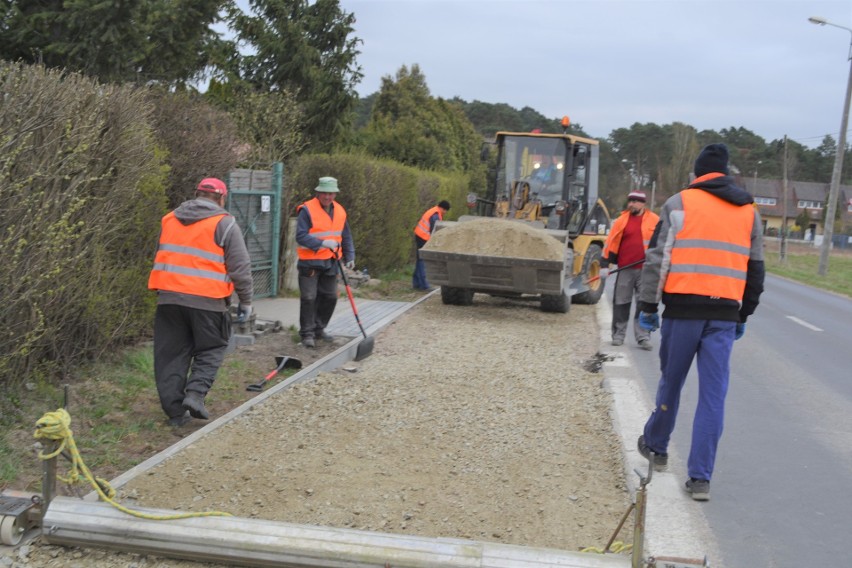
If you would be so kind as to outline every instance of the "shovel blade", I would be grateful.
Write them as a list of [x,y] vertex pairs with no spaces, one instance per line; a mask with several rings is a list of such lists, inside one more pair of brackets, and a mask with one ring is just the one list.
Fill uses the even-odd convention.
[[374,344],[374,339],[370,337],[366,337],[358,344],[356,352],[355,361],[360,361],[371,355],[373,350]]
[[276,363],[276,367],[282,369],[301,369],[303,365],[302,361],[296,358],[291,357],[287,356],[276,356],[275,359]]
[[301,360],[287,356],[275,356],[276,365],[276,369],[274,370],[262,380],[258,383],[247,386],[246,390],[254,392],[261,391],[267,382],[277,375],[279,371],[286,369],[301,369],[303,364]]

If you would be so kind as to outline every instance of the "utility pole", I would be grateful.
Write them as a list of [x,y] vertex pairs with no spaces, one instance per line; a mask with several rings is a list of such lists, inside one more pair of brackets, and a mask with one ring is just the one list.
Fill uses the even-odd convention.
[[780,260],[782,264],[786,264],[786,252],[787,216],[788,173],[787,171],[788,167],[788,153],[787,136],[785,133],[784,138],[783,172],[782,185],[783,198],[782,201],[782,222],[780,248]]

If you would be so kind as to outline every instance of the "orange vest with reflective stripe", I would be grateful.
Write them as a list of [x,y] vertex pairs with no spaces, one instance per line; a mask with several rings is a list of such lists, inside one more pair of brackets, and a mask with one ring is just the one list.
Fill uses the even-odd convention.
[[425,241],[429,240],[431,236],[430,227],[430,218],[437,212],[440,221],[443,219],[443,210],[436,205],[425,212],[414,229],[414,233],[419,237]]
[[744,293],[754,220],[754,208],[749,204],[737,206],[700,189],[686,189],[681,192],[684,219],[683,226],[676,235],[671,252],[671,263],[664,287],[665,293],[692,294],[741,301]]
[[154,266],[149,278],[148,288],[152,289],[182,293],[217,299],[230,297],[235,287],[227,273],[224,257],[224,249],[214,242],[216,227],[225,214],[210,217],[186,226],[171,212],[162,218],[160,240],[154,262]]
[[[347,216],[343,207],[335,202],[331,202],[335,214],[333,218],[323,209],[318,199],[313,198],[298,206],[297,211],[303,207],[306,208],[311,218],[311,227],[308,233],[321,240],[330,239],[338,242],[337,255],[338,259],[342,254],[342,235]],[[323,247],[315,251],[309,248],[298,246],[297,255],[300,260],[325,260],[335,258],[334,253],[329,249]]]
[[[630,211],[624,211],[613,223],[603,251],[603,258],[608,258],[610,253],[618,254],[620,247],[623,232],[631,215]],[[653,233],[659,221],[659,216],[645,208],[642,216],[640,228],[643,241],[643,248],[647,251]]]

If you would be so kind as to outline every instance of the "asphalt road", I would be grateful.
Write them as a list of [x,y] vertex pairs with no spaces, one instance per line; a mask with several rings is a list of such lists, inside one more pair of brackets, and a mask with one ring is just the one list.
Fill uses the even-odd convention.
[[[701,506],[718,541],[724,566],[731,568],[756,566],[786,568],[809,566],[839,567],[852,565],[852,554],[847,547],[852,510],[852,300],[768,275],[765,290],[756,313],[749,319],[745,336],[735,344],[729,393],[726,405],[726,422],[711,486],[711,500]],[[673,441],[674,451],[686,460],[697,391],[697,373],[693,370],[686,384]],[[632,350],[631,354],[652,399],[659,375],[658,354]]]

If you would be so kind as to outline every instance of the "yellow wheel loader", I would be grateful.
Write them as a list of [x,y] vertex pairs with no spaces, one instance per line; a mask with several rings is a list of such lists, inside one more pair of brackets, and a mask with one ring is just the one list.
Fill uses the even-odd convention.
[[[602,251],[611,220],[607,208],[598,197],[599,144],[596,140],[565,133],[560,134],[497,132],[495,142],[497,153],[496,168],[489,174],[489,186],[483,195],[470,194],[468,204],[474,214],[462,216],[457,222],[441,221],[437,223],[433,236],[420,251],[430,283],[440,285],[444,304],[469,305],[476,293],[540,301],[542,311],[566,313],[572,303],[596,304],[602,295],[604,283],[599,277]],[[517,239],[530,245],[525,249],[514,248],[495,253],[495,245],[515,239],[505,230],[520,232],[522,223],[524,231],[537,230],[542,239],[554,239],[561,246],[562,258],[553,255],[553,242]],[[484,218],[498,220],[506,225],[492,225],[491,238],[483,238],[483,227],[467,222]],[[567,131],[568,121],[566,116],[561,123]]]

